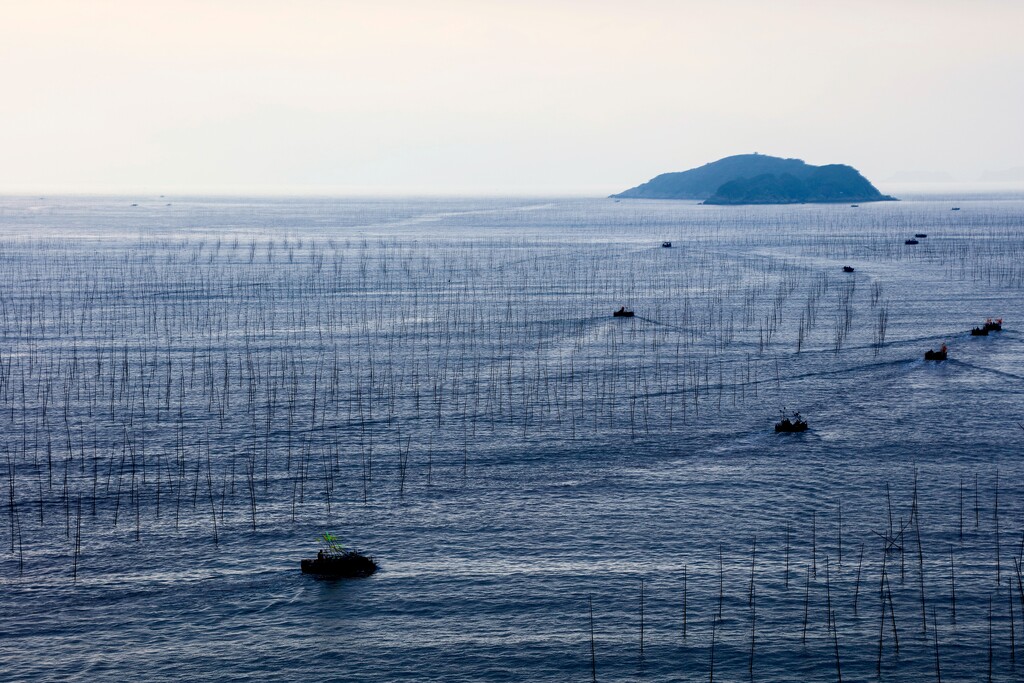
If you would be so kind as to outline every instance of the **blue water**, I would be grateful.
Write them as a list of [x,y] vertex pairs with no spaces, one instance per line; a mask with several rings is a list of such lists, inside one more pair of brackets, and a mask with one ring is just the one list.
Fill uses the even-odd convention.
[[[931,680],[954,681],[1024,679],[1024,601],[1016,568],[1024,549],[1024,401],[1024,199],[1009,197],[911,200],[863,206],[707,207],[689,203],[582,199],[236,199],[189,197],[1,198],[0,222],[0,678],[7,680],[265,680],[554,681],[597,680],[831,680],[871,680]],[[298,572],[325,530],[376,558],[382,570],[366,580],[319,581]],[[812,426],[804,435],[776,435],[772,426],[782,408],[801,411]],[[990,317],[1004,318],[1004,332],[973,339],[968,330]],[[947,343],[950,360],[926,364],[923,351]],[[625,304],[637,317],[613,320],[610,312]],[[929,234],[916,247],[902,244],[917,231]]]

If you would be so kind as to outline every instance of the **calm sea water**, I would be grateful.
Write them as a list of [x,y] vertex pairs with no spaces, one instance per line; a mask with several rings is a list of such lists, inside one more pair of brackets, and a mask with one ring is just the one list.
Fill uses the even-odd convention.
[[[2,198],[0,211],[0,678],[6,680],[338,680],[481,681],[666,680],[918,680],[1024,679],[1024,597],[1018,568],[1024,546],[1024,343],[1024,199],[1009,197],[912,200],[863,206],[727,207],[588,199],[398,200],[163,198]],[[302,576],[298,566],[328,530],[376,558],[382,569],[370,579],[334,582]],[[801,411],[812,427],[802,435],[776,435],[772,427],[782,409]],[[968,331],[990,318],[1004,318],[1003,332],[972,338]],[[950,360],[926,364],[922,352],[946,343]],[[611,318],[620,305],[636,310],[633,319]]]

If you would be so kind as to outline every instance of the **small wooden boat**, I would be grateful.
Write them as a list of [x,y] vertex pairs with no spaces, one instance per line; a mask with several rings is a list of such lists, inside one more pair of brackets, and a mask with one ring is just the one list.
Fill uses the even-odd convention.
[[843,268],[843,272],[847,273],[851,273],[855,271],[854,267],[848,266],[844,266]]
[[354,550],[347,550],[341,545],[336,537],[329,533],[324,533],[321,537],[324,546],[319,550],[316,558],[302,559],[300,564],[302,573],[309,574],[325,578],[361,578],[370,576],[377,571],[378,567],[375,561],[370,557],[365,556]]
[[950,209],[953,211],[959,211],[960,209],[960,207],[954,207]]
[[618,310],[613,312],[613,317],[634,317],[635,313],[631,310],[627,310],[624,306]]
[[775,433],[790,433],[803,432],[808,429],[808,425],[807,421],[802,419],[799,412],[794,412],[792,418],[788,417],[783,413],[783,417],[781,421],[775,424]]
[[665,241],[661,243],[662,248],[672,248],[672,244],[671,241]]
[[989,330],[984,327],[976,327],[971,329],[971,336],[989,336]]
[[859,204],[850,204],[851,208],[859,208]]
[[994,331],[1002,331],[1002,318],[994,320],[990,318],[987,319],[983,329],[989,332]]
[[947,360],[947,347],[944,343],[938,351],[931,349],[925,352],[924,357],[925,361],[943,361]]
[[916,238],[927,238],[927,234],[923,233],[918,233],[913,236]]
[[378,567],[373,559],[354,551],[347,551],[341,554],[329,553],[319,553],[317,558],[301,560],[301,573],[331,578],[362,578],[367,577],[375,573]]
[[906,240],[905,241],[905,245],[916,245],[920,243],[917,239],[908,239]]

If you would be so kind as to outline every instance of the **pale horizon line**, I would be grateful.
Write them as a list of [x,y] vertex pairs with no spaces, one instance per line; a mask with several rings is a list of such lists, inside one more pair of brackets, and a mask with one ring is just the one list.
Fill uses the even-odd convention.
[[[341,188],[318,186],[298,186],[276,187],[255,186],[171,187],[160,189],[148,187],[118,186],[97,188],[77,186],[31,187],[14,186],[0,189],[0,197],[8,198],[51,197],[112,197],[162,199],[178,197],[206,197],[303,198],[366,198],[370,199],[431,198],[445,199],[468,198],[527,198],[600,199],[624,190],[628,187],[544,189],[536,188],[518,188],[483,190],[478,188],[461,190],[413,188],[397,189],[373,187]],[[1024,181],[973,181],[946,180],[914,182],[880,182],[874,184],[889,193],[930,194],[944,194],[957,191],[969,194],[999,192],[1024,192]]]

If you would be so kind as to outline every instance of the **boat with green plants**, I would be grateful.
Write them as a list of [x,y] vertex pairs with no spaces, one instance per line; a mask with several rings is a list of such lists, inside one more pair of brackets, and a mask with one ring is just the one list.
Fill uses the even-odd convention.
[[322,543],[316,558],[301,559],[301,573],[314,575],[325,578],[361,578],[370,576],[377,571],[378,566],[373,558],[363,555],[355,550],[344,548],[335,536],[329,533],[324,533],[318,540]]

